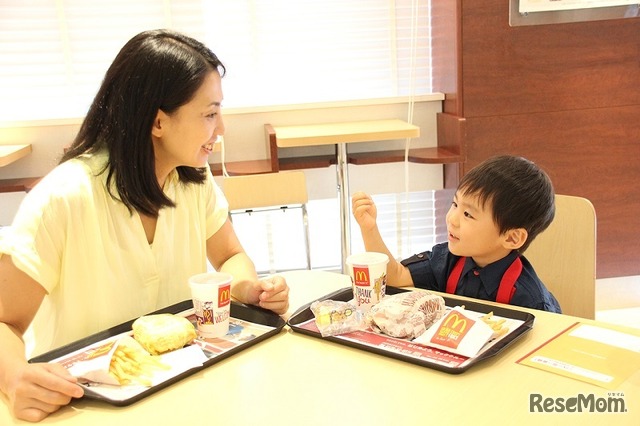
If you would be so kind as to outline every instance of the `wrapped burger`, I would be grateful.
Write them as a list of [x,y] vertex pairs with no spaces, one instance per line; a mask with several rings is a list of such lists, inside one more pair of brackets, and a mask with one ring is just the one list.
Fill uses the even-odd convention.
[[441,318],[445,312],[445,302],[441,296],[425,291],[411,291],[387,296],[369,310],[366,316],[367,324],[375,331],[394,337],[412,339],[424,333],[430,326]]

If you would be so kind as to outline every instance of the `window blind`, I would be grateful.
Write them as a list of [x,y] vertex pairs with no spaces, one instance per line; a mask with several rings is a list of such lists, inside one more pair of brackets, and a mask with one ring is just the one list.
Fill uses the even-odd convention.
[[413,0],[228,0],[112,0],[108,2],[80,0],[0,0],[0,121],[24,121],[83,117],[109,65],[124,43],[139,31],[157,28],[170,28],[184,32],[205,42],[220,58],[228,69],[223,85],[226,107],[247,107],[377,98],[426,94],[431,92],[430,2]]

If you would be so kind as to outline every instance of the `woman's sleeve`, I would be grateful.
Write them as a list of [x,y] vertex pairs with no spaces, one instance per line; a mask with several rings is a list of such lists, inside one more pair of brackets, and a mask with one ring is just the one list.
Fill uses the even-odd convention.
[[24,198],[9,229],[0,240],[0,251],[11,256],[14,263],[17,267],[43,286],[50,293],[59,281],[62,255],[64,248],[68,217],[65,213],[67,204],[63,198],[56,196],[49,190],[47,181],[42,181]]

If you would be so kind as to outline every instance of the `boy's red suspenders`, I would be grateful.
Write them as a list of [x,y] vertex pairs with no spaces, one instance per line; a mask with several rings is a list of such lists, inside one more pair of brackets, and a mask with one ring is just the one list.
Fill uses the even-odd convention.
[[[509,304],[515,290],[515,284],[522,270],[522,263],[518,255],[506,271],[501,280],[497,293],[496,302]],[[449,276],[447,281],[446,292],[454,295],[465,263],[465,257],[460,257],[456,263]]]

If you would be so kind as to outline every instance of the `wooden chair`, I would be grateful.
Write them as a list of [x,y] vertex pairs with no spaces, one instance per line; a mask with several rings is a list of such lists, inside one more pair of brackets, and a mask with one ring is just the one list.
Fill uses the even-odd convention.
[[311,269],[309,233],[307,210],[308,197],[305,174],[301,171],[283,171],[272,173],[233,176],[224,176],[223,181],[223,191],[229,203],[230,214],[233,219],[233,214],[250,213],[259,211],[280,210],[291,208],[301,208],[304,239],[306,253],[306,263],[307,269]]
[[556,195],[556,215],[550,226],[534,240],[524,254],[531,263],[542,281],[558,300],[564,314],[591,319],[595,318],[596,243],[596,217],[594,208],[591,202],[585,198],[563,195]]

